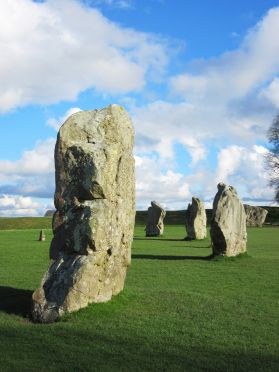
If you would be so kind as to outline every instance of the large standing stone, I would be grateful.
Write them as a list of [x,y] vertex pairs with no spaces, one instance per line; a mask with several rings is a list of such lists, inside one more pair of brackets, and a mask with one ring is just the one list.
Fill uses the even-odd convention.
[[192,198],[192,204],[190,203],[189,202],[188,207],[186,213],[186,223],[187,239],[191,240],[198,239],[203,239],[205,238],[207,233],[206,226],[206,215],[205,208],[203,203],[200,199],[193,197]]
[[246,215],[246,225],[249,227],[262,227],[262,226],[265,221],[268,211],[265,209],[260,207],[247,205],[248,204],[244,204],[245,211]]
[[227,186],[223,183],[218,183],[218,191],[214,199],[213,206],[213,210],[210,234],[211,234],[213,253],[215,255],[235,256],[246,251],[247,236],[246,231],[246,216],[244,208],[239,198],[235,189],[231,186]]
[[51,265],[43,278],[41,285],[34,293],[32,315],[35,322],[53,322],[65,313],[75,311],[93,302],[102,302],[107,301],[123,289],[126,271],[131,259],[131,251],[135,214],[135,190],[133,148],[134,133],[132,124],[125,110],[117,105],[112,105],[105,109],[79,112],[71,116],[59,130],[55,151],[56,182],[55,201],[56,211],[53,218],[53,229],[54,235],[50,250]]
[[148,237],[155,236],[159,236],[163,234],[164,228],[163,220],[166,214],[166,212],[160,204],[154,201],[151,201],[151,207],[148,208],[147,222],[146,227],[146,236]]

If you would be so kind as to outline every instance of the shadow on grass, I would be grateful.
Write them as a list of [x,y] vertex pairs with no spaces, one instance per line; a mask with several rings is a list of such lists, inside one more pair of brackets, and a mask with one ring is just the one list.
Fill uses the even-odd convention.
[[132,259],[141,259],[160,260],[211,260],[212,258],[212,256],[185,256],[165,255],[159,255],[139,254],[133,254],[132,257]]
[[[167,325],[165,329],[169,330],[173,341],[171,345],[165,341],[161,334],[161,329],[154,328],[159,336],[150,340],[147,327],[139,328],[138,332],[134,333],[123,325],[123,334],[118,333],[113,326],[109,328],[102,326],[98,329],[89,326],[85,323],[80,323],[80,329],[67,327],[60,327],[58,322],[53,333],[48,326],[36,328],[36,333],[33,327],[22,327],[18,328],[6,326],[1,328],[1,335],[5,343],[5,370],[26,370],[61,371],[72,370],[89,371],[92,364],[95,371],[121,371],[125,365],[125,370],[132,371],[140,370],[145,371],[244,371],[260,372],[264,371],[278,371],[279,357],[268,351],[266,346],[264,350],[254,351],[253,346],[248,344],[247,350],[233,349],[229,342],[217,349],[201,343],[191,345],[189,330],[182,339],[181,332],[177,331],[177,335],[173,334],[174,330]],[[90,347],[85,348],[84,345],[94,345],[94,353]],[[181,347],[184,341],[185,346]],[[202,338],[199,334],[197,338]]]
[[[194,240],[188,240],[184,238],[180,239],[168,239],[160,238],[144,237],[140,237],[134,236],[134,240],[139,240],[150,241],[150,240],[162,242],[183,242],[196,241]],[[188,245],[184,247],[186,248],[211,248],[211,244],[210,244],[206,246],[192,246]]]
[[191,246],[189,245],[183,246],[179,245],[181,246],[174,246],[172,247],[183,248],[188,248],[193,249],[191,248],[198,249],[211,248],[211,245],[203,246]]
[[29,317],[30,313],[32,295],[32,291],[23,289],[19,289],[10,287],[0,286],[0,296],[1,300],[0,305],[0,311],[5,313],[19,315],[23,317]]
[[181,256],[177,255],[162,255],[142,254],[132,254],[132,259],[140,259],[161,260],[198,260],[220,262],[232,262],[241,260],[246,259],[250,259],[251,257],[246,252],[232,257],[228,257],[221,255],[215,255],[211,254],[207,256],[193,256],[185,255]]
[[134,240],[144,240],[148,241],[150,240],[161,241],[159,242],[163,241],[167,241],[165,242],[172,241],[185,241],[185,239],[184,238],[180,239],[167,239],[156,237],[140,237],[134,236]]

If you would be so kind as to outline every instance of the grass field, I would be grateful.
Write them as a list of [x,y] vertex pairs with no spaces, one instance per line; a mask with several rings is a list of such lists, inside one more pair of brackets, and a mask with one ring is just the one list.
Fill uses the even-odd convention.
[[39,229],[0,231],[0,258],[1,262],[0,279],[0,371],[143,371],[147,370],[162,371],[196,371],[200,370],[215,371],[279,371],[279,323],[278,316],[279,294],[278,288],[279,278],[279,228],[256,228],[248,230],[248,256],[235,259],[208,260],[207,256],[211,253],[209,240],[188,242],[180,240],[185,236],[184,226],[166,226],[164,238],[145,238],[143,227],[136,227],[132,255],[132,264],[128,271],[125,290],[108,303],[93,305],[76,313],[67,316],[57,323],[46,325],[33,324],[27,319],[32,291],[37,287],[48,264],[48,249],[52,230],[46,230],[47,242],[38,242]]

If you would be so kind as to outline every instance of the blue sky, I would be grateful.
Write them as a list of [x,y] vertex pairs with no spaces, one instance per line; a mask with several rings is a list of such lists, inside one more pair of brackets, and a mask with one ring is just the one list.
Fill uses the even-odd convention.
[[273,205],[273,191],[268,185],[269,176],[264,163],[264,156],[267,150],[266,132],[279,108],[279,1],[163,0],[50,0],[43,1],[11,0],[0,4],[0,38],[1,48],[0,77],[0,216],[42,215],[46,209],[53,207],[54,179],[53,151],[57,131],[67,116],[79,110],[100,108],[112,103],[121,104],[127,109],[134,123],[136,135],[135,150],[137,185],[137,209],[145,209],[151,200],[157,200],[170,209],[184,209],[193,195],[202,198],[209,207],[216,192],[216,183],[223,181],[236,187],[243,201],[256,205]]

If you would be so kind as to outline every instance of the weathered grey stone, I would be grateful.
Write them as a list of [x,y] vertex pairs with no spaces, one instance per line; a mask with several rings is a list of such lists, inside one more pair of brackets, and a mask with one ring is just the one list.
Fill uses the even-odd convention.
[[214,199],[213,206],[213,210],[210,234],[211,234],[213,254],[218,255],[235,256],[246,251],[247,236],[246,229],[246,216],[244,208],[239,198],[235,189],[231,186],[227,186],[223,183],[218,183],[218,191]]
[[32,314],[35,322],[53,322],[65,313],[75,311],[91,303],[107,301],[123,289],[127,268],[131,260],[131,247],[135,216],[135,191],[133,145],[134,134],[132,124],[125,110],[116,104],[104,109],[74,113],[59,130],[55,151],[56,182],[55,201],[56,212],[53,217],[53,229],[54,235],[50,249],[51,264],[43,279],[40,287],[34,292]]
[[246,226],[251,227],[262,227],[262,226],[265,221],[268,211],[265,209],[260,207],[247,205],[248,204],[244,204],[244,207],[246,215]]
[[148,237],[155,236],[159,236],[163,234],[164,228],[163,220],[166,214],[166,212],[160,204],[154,201],[151,202],[151,207],[148,208],[147,222],[146,227],[146,236]]
[[47,210],[44,215],[44,217],[52,217],[55,212],[55,210]]
[[189,202],[188,207],[186,213],[186,223],[187,239],[191,240],[198,239],[203,239],[205,238],[207,233],[206,226],[206,215],[205,208],[203,203],[200,199],[193,197],[192,198],[192,204],[190,203]]

